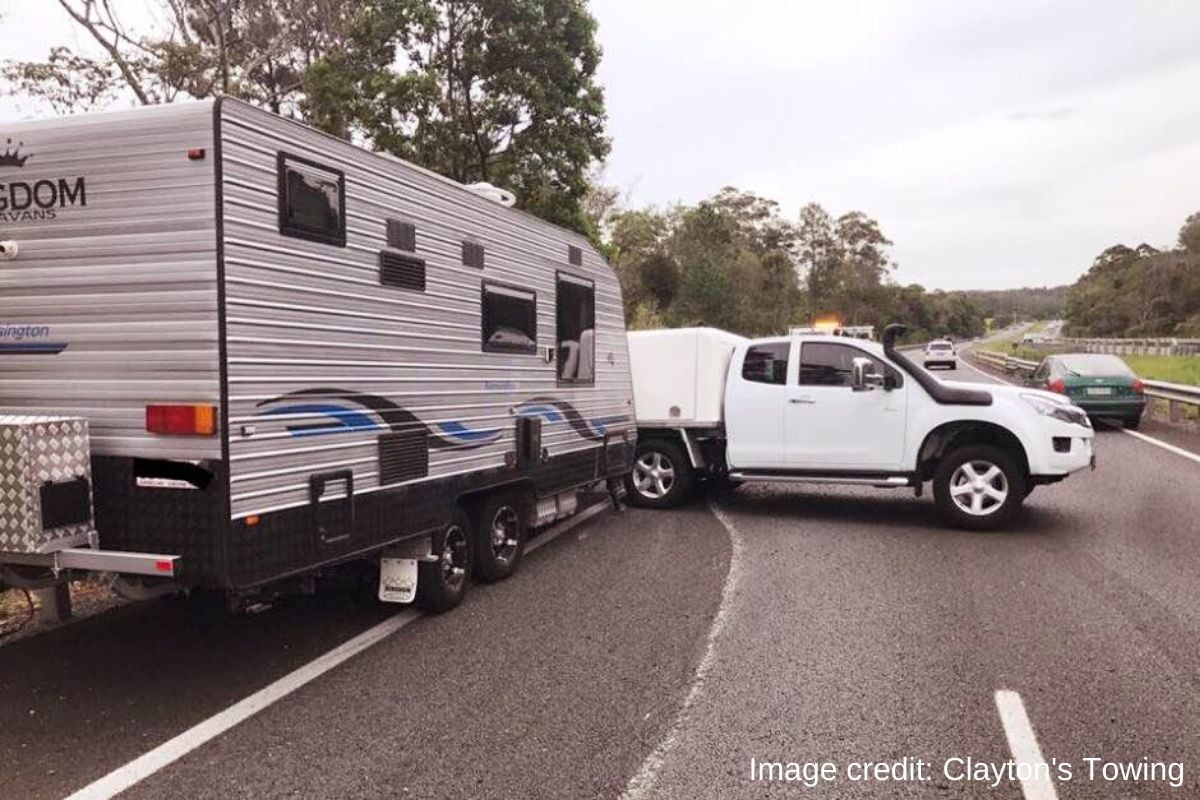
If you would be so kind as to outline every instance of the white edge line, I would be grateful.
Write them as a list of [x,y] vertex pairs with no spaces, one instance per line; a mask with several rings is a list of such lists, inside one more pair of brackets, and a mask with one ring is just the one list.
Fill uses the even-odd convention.
[[1020,765],[1027,765],[1034,774],[1020,780],[1024,797],[1028,800],[1057,800],[1057,794],[1049,767],[1046,763],[1020,696],[1016,691],[998,689],[995,693],[995,702],[1013,760]]
[[1139,432],[1122,428],[1124,433],[1163,449],[1198,463],[1200,463],[1200,455],[1163,441]]
[[[1155,446],[1200,464],[1200,455],[1164,441],[1140,432],[1127,429],[1122,427],[1121,431],[1126,434]],[[967,362],[968,367],[982,375],[1002,381],[1010,385],[1016,386],[1019,385],[995,375],[990,374]]]
[[668,732],[652,752],[646,757],[638,771],[630,780],[625,790],[620,796],[620,800],[641,800],[650,796],[654,790],[658,775],[668,756],[675,746],[682,728],[703,691],[706,679],[715,661],[715,646],[726,625],[733,599],[737,592],[742,569],[743,538],[737,528],[724,512],[710,500],[709,507],[726,530],[731,542],[731,556],[717,611],[707,635],[704,652],[695,670],[688,693]]
[[[70,795],[68,800],[107,800],[128,789],[308,684],[422,617],[423,613],[414,609],[407,609],[365,631],[281,678],[185,731]],[[531,553],[607,509],[607,502],[602,502],[586,509],[534,538],[526,549]]]

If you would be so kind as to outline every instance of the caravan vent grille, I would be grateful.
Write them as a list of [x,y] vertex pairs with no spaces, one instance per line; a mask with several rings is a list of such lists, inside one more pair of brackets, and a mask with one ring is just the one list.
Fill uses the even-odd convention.
[[379,451],[380,485],[384,486],[427,477],[429,462],[429,451],[426,431],[414,430],[384,434],[379,437]]
[[569,246],[568,251],[568,260],[571,265],[578,266],[582,266],[582,251],[579,247]]
[[416,252],[416,229],[414,224],[392,219],[387,219],[387,243],[389,247],[410,252]]
[[464,241],[462,244],[462,263],[467,266],[483,269],[485,264],[485,250],[483,245],[475,242]]
[[380,255],[380,280],[382,285],[424,292],[426,287],[426,265],[423,259],[399,253],[384,250]]

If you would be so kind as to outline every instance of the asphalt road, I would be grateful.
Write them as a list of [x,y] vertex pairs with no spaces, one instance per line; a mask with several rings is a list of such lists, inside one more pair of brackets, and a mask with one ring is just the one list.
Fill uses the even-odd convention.
[[[971,535],[940,526],[928,494],[835,487],[746,487],[676,512],[605,512],[536,551],[513,581],[475,589],[464,606],[447,615],[422,618],[133,787],[129,797],[412,797],[416,798],[763,797],[1022,797],[1020,784],[952,781],[940,774],[943,760],[958,757],[1003,764],[1012,753],[994,701],[998,689],[1019,692],[1044,758],[1075,765],[1074,780],[1058,784],[1059,797],[1187,798],[1200,796],[1200,602],[1195,587],[1200,565],[1200,465],[1116,431],[1101,431],[1098,444],[1100,468],[1033,493],[1018,531]],[[296,598],[258,615],[217,621],[175,601],[136,604],[0,648],[0,798],[54,798],[80,788],[383,620],[390,613],[336,586],[314,598]],[[1184,762],[1184,787],[1155,782],[1104,783],[1087,781],[1084,757],[1137,762],[1143,758]],[[817,786],[750,781],[750,758],[760,761],[835,763],[840,777]],[[906,756],[929,763],[929,780],[851,783],[843,776],[850,762],[898,760]]]

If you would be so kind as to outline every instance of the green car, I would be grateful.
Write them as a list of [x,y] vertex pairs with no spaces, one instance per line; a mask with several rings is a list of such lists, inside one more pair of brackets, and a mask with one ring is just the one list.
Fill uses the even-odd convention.
[[1107,354],[1058,354],[1045,357],[1026,383],[1030,386],[1063,394],[1094,418],[1119,419],[1127,429],[1136,429],[1140,423],[1146,404],[1145,385],[1121,358]]

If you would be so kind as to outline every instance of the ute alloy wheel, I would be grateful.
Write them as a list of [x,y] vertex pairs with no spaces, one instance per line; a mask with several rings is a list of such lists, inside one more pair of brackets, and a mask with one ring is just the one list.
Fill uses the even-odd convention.
[[462,511],[456,511],[452,519],[443,532],[434,536],[433,551],[436,561],[423,562],[418,565],[418,585],[415,603],[418,607],[428,611],[439,612],[446,611],[458,605],[466,594],[473,563],[474,544],[468,519]]
[[633,478],[636,489],[639,493],[650,499],[660,499],[666,496],[674,486],[675,480],[675,468],[673,463],[660,452],[654,451],[644,455],[637,460],[633,473]]
[[1006,501],[1008,494],[1008,483],[1003,471],[997,466],[987,461],[970,461],[962,464],[955,470],[950,482],[950,494],[957,506],[965,512],[977,516],[986,516],[996,511]]
[[479,508],[476,514],[475,537],[475,576],[484,582],[492,582],[503,580],[515,572],[523,556],[526,542],[526,526],[521,496],[513,493],[502,493],[487,499]]
[[679,505],[689,496],[694,480],[692,468],[680,446],[668,440],[651,439],[639,443],[632,472],[625,478],[627,498],[631,505],[650,508],[664,508]]
[[990,445],[974,445],[952,451],[939,464],[933,476],[934,497],[939,509],[947,520],[958,527],[973,530],[992,530],[1007,524],[1018,511],[1028,492],[1026,486],[1028,482],[1016,459],[1005,449]]

